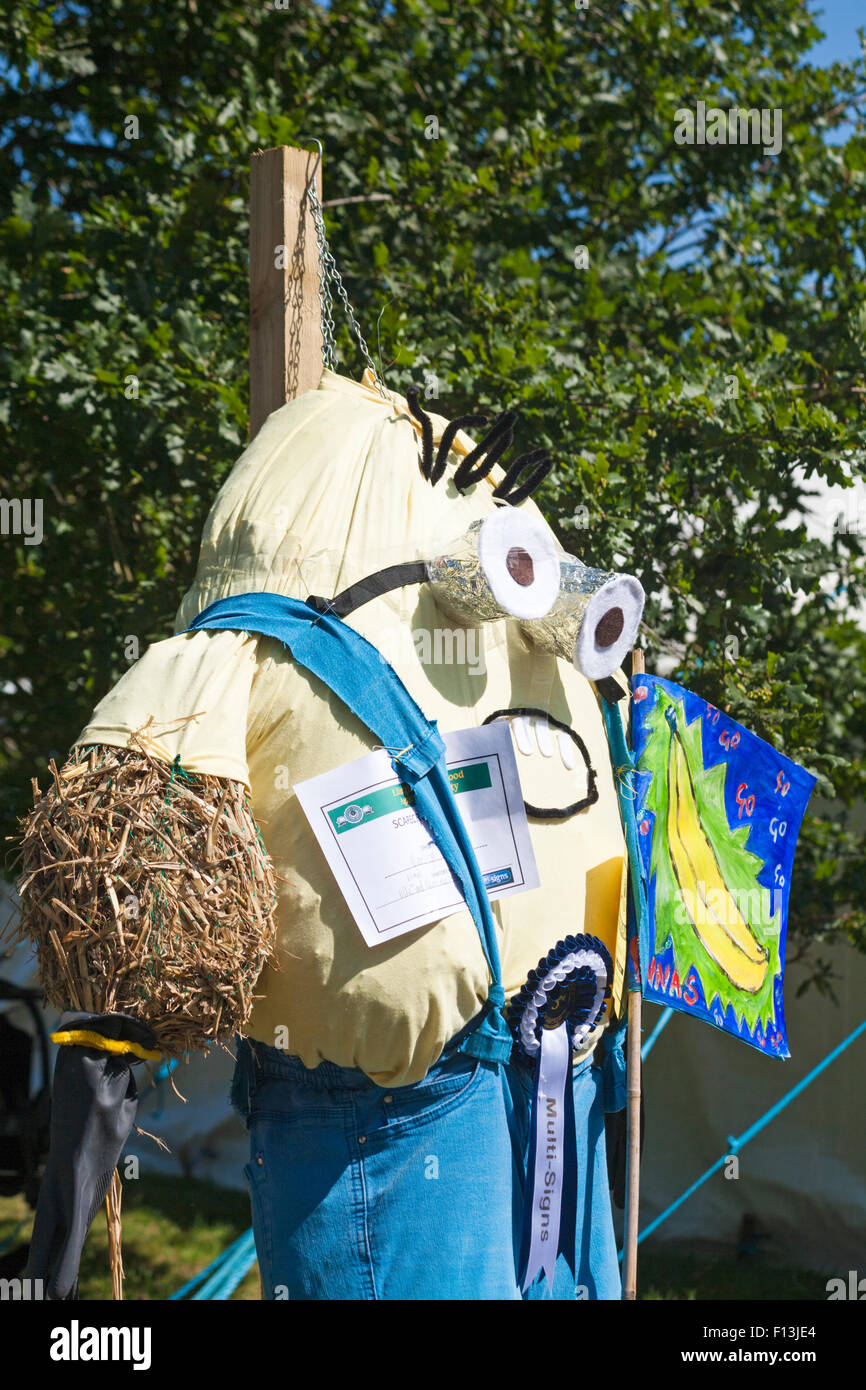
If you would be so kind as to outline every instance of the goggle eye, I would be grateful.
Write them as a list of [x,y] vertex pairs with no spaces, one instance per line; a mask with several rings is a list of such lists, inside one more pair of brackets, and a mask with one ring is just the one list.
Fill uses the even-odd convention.
[[608,610],[598,622],[595,632],[595,642],[598,647],[604,649],[609,647],[616,643],[622,633],[625,623],[624,615],[621,608],[615,606]]
[[589,680],[599,680],[612,674],[621,664],[636,639],[645,601],[644,591],[635,576],[592,569],[574,557],[559,551],[549,531],[535,519],[509,509],[501,509],[473,525],[446,553],[426,563],[427,576],[441,610],[456,621],[471,625],[503,618],[517,619],[530,642],[569,661]]
[[507,508],[502,508],[470,526],[469,531],[442,554],[427,563],[427,575],[438,604],[444,613],[460,623],[474,624],[509,617],[531,621],[548,613],[557,600],[560,570],[559,557],[553,538],[539,521]]
[[548,614],[542,618],[520,624],[528,638],[543,649],[569,660],[588,679],[596,681],[611,676],[634,645],[643,612],[645,596],[639,581],[632,575],[590,569],[572,556],[563,555],[561,559],[560,587],[556,603]]
[[523,547],[513,546],[507,553],[505,562],[507,570],[517,584],[525,587],[531,585],[534,580],[534,567],[532,556]]

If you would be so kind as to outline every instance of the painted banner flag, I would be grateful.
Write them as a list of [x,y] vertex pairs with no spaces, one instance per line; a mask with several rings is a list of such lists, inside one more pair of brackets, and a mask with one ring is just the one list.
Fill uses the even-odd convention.
[[768,1054],[782,1058],[789,1057],[783,1009],[783,982],[788,904],[796,840],[815,777],[698,696],[660,677],[640,674],[632,680],[632,740],[635,766],[636,820],[649,908],[639,944],[644,997],[699,1017]]

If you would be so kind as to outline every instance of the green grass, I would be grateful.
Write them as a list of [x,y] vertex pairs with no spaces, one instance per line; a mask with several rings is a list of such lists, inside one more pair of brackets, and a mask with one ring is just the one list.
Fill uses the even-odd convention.
[[[123,1251],[127,1300],[165,1300],[250,1227],[249,1201],[244,1193],[219,1188],[194,1178],[144,1178],[123,1183]],[[637,1290],[641,1300],[696,1301],[826,1300],[826,1275],[807,1270],[773,1265],[760,1254],[739,1259],[727,1249],[704,1252],[640,1249]],[[111,1298],[105,1222],[99,1214],[86,1243],[81,1266],[80,1295],[85,1301]],[[14,1243],[27,1239],[32,1217],[23,1198],[0,1198],[0,1245],[22,1219],[25,1223]],[[258,1269],[255,1264],[232,1298],[252,1301],[260,1297]]]
[[761,1255],[738,1258],[731,1253],[707,1254],[679,1253],[668,1250],[644,1250],[641,1246],[638,1258],[638,1297],[643,1300],[734,1301],[791,1300],[826,1301],[827,1275],[809,1270],[771,1264]]
[[[143,1178],[123,1183],[122,1215],[125,1298],[132,1300],[164,1300],[211,1262],[250,1226],[249,1201],[245,1193],[231,1191],[191,1178]],[[111,1299],[106,1226],[102,1213],[95,1220],[83,1252],[79,1289],[82,1300]],[[0,1243],[11,1234],[16,1223],[25,1217],[28,1223],[19,1233],[15,1245],[27,1238],[32,1218],[24,1198],[0,1198]],[[254,1265],[232,1298],[246,1300],[260,1298],[258,1267]]]

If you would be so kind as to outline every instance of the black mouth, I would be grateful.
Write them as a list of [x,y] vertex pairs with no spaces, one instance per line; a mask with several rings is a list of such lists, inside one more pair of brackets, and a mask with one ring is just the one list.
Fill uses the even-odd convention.
[[587,809],[599,800],[596,771],[592,766],[587,748],[581,736],[567,724],[559,720],[543,709],[531,707],[515,707],[495,711],[486,717],[481,723],[486,724],[498,719],[510,719],[516,716],[531,716],[543,719],[553,728],[569,736],[577,746],[585,765],[587,776],[587,794],[581,799],[561,808],[542,808],[524,801],[524,807],[528,816],[540,819],[566,819]]

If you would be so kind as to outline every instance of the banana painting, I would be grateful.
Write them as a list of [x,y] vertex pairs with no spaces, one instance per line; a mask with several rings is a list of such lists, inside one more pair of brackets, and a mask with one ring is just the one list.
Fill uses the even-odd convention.
[[671,729],[668,775],[669,795],[667,829],[673,871],[689,920],[702,946],[736,988],[755,995],[767,976],[769,950],[758,942],[741,914],[736,900],[726,885],[720,866],[702,824],[689,764],[673,710],[666,711]]
[[796,838],[815,777],[691,691],[659,677],[641,674],[633,679],[631,740],[635,766],[635,820],[646,895],[646,914],[637,927],[643,997],[696,1016],[771,1056],[789,1056],[782,1004],[786,924]]

